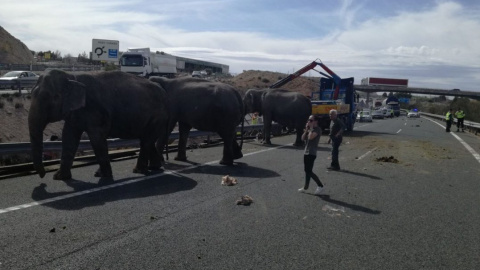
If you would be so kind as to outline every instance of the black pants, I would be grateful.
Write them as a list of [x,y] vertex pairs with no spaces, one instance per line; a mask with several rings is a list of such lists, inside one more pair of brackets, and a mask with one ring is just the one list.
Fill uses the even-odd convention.
[[452,124],[452,120],[447,120],[446,123],[446,131],[449,132],[450,132],[450,131]]
[[464,118],[457,118],[457,129],[458,131],[461,127],[462,130],[464,130]]
[[308,189],[310,181],[310,178],[314,178],[313,179],[316,183],[318,186],[323,187],[323,185],[316,174],[313,173],[313,168],[316,157],[315,155],[304,155],[304,160],[305,180],[304,190]]

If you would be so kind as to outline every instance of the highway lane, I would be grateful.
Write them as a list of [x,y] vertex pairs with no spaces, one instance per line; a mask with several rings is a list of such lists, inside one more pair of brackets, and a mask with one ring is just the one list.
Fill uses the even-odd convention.
[[[93,174],[96,168],[92,166],[73,170],[75,181],[53,181],[51,172],[43,179],[33,176],[0,180],[0,269],[69,269],[150,269],[311,269],[321,267],[328,269],[475,269],[480,267],[479,228],[480,163],[465,146],[452,135],[430,120],[400,118],[376,120],[372,123],[357,123],[354,133],[345,137],[340,156],[342,172],[327,172],[330,147],[326,144],[327,136],[322,136],[315,170],[325,185],[325,196],[313,196],[313,185],[308,195],[296,192],[303,184],[302,149],[291,146],[293,136],[273,138],[274,146],[264,146],[254,142],[244,144],[244,156],[234,168],[217,165],[221,147],[191,150],[188,154],[191,164],[169,160],[166,173],[144,177],[131,173],[135,160],[116,161],[112,164],[116,180],[113,185],[98,186]],[[479,154],[479,138],[467,133],[457,133],[458,137]],[[237,187],[220,186],[221,177],[227,173],[239,179]],[[252,206],[238,206],[234,202],[246,193],[254,199]],[[376,158],[394,156],[398,163],[376,161]]]

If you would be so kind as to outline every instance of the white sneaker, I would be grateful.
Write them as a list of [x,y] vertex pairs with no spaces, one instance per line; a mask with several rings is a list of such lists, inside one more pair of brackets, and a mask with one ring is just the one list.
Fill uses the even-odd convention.
[[306,191],[304,188],[300,188],[299,190],[298,188],[298,192],[303,193],[307,192]]
[[316,195],[321,195],[322,191],[323,191],[323,187],[317,187],[316,191],[313,193]]

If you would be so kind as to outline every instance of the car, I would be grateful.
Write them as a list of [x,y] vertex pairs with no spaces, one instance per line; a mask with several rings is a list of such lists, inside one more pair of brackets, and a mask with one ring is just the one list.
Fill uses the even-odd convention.
[[204,78],[208,76],[206,75],[208,75],[206,71],[193,71],[192,73],[192,77]]
[[357,113],[357,121],[360,122],[372,122],[372,119],[371,112],[366,110],[364,110]]
[[409,111],[407,115],[408,118],[419,118],[420,116],[417,110],[411,110],[413,111]]
[[30,71],[10,71],[0,77],[0,87],[5,88],[10,88],[13,90],[17,89],[20,83],[20,87],[24,88],[26,86],[32,86],[35,84],[39,77],[40,76]]
[[385,115],[383,111],[379,109],[377,110],[372,111],[371,116],[374,119],[378,118],[379,119],[384,119]]

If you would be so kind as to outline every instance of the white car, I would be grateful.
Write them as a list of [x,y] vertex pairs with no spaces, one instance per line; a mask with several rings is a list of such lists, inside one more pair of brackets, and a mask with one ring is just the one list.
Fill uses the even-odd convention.
[[407,117],[410,118],[419,118],[420,116],[418,112],[419,111],[415,111],[413,110],[409,112],[408,111]]
[[18,81],[21,85],[25,85],[31,86],[35,84],[39,77],[40,76],[30,71],[10,71],[0,77],[0,87],[6,88],[10,88],[13,90],[17,89],[18,83],[17,85]]
[[377,118],[380,119],[384,119],[385,116],[383,111],[379,109],[377,110],[372,111],[372,115],[371,113],[373,119]]
[[357,122],[372,122],[372,116],[370,111],[361,111],[357,113]]

